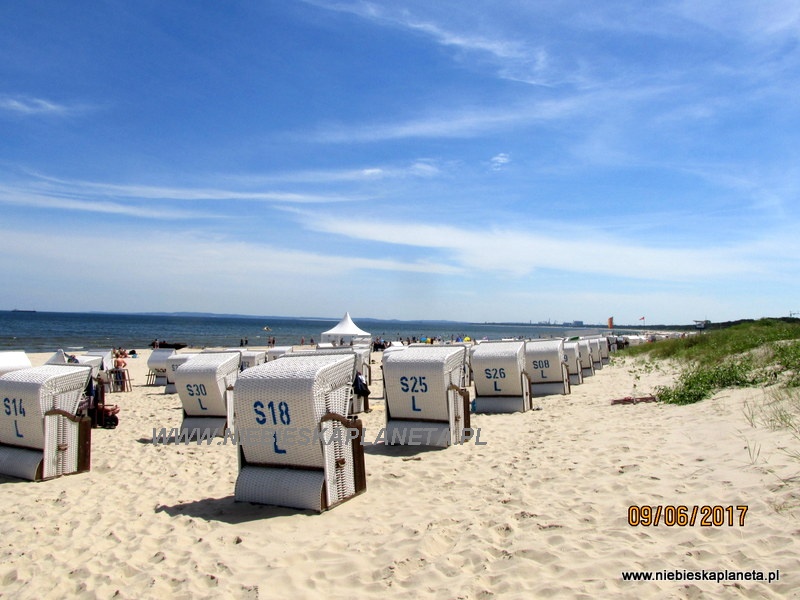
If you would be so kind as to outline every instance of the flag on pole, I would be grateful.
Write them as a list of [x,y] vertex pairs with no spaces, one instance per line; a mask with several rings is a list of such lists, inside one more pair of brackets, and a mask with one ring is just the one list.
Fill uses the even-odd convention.
[[639,319],[640,320],[645,320],[645,317],[644,316]]

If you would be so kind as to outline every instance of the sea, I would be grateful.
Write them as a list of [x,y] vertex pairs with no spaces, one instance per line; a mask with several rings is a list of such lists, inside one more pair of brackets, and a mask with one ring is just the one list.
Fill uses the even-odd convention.
[[[28,311],[0,311],[0,351],[51,352],[60,349],[72,351],[111,348],[139,349],[148,347],[154,339],[174,343],[184,343],[191,347],[238,347],[246,342],[248,346],[266,347],[272,337],[277,345],[296,345],[320,340],[321,333],[335,326],[340,319],[198,315],[40,312]],[[473,340],[556,338],[595,334],[603,330],[589,327],[571,327],[536,324],[473,323],[449,321],[408,321],[353,318],[354,322],[373,337],[389,341],[411,338],[440,338],[446,342],[469,336]]]

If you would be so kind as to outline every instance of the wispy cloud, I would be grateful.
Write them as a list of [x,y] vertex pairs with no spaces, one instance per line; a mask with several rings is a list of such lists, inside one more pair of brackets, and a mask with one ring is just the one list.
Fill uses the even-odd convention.
[[424,222],[348,219],[315,214],[306,218],[303,225],[310,230],[361,240],[430,249],[436,257],[460,268],[496,274],[505,273],[514,277],[525,277],[541,269],[646,280],[698,281],[774,272],[775,250],[771,243],[769,253],[761,245],[742,242],[736,244],[670,248],[644,244],[637,240],[602,235],[594,229],[572,227],[566,224],[549,223],[531,224],[529,231],[504,226],[490,226],[480,229],[435,225]]
[[24,116],[41,115],[64,115],[73,110],[66,106],[44,99],[25,96],[18,96],[0,95],[0,112],[5,112]]
[[81,199],[52,195],[14,187],[0,185],[0,204],[23,206],[27,208],[73,211],[99,214],[128,216],[146,219],[165,220],[178,220],[190,218],[206,219],[211,218],[220,218],[219,215],[214,215],[198,211],[183,210],[170,207],[161,206],[133,204],[123,204],[118,202]]
[[511,161],[510,155],[507,153],[500,153],[490,158],[490,163],[492,170],[497,171],[503,170]]
[[[326,2],[319,0],[305,0],[311,4],[329,10],[349,13],[381,25],[424,35],[440,46],[456,49],[460,54],[479,56],[479,60],[472,63],[476,65],[484,63],[491,64],[499,77],[536,85],[550,86],[574,78],[573,74],[553,71],[548,51],[543,45],[534,45],[527,39],[504,35],[489,35],[477,32],[475,28],[486,23],[485,15],[477,22],[467,25],[458,30],[452,22],[452,13],[448,15],[450,19],[447,25],[437,22],[434,17],[415,14],[409,7],[393,5],[387,7],[369,2]],[[430,6],[421,6],[420,10],[430,10]],[[462,6],[452,8],[460,12]]]

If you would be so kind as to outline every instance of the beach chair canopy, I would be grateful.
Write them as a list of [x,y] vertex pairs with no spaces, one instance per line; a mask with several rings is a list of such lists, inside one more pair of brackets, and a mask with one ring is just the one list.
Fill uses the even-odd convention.
[[0,376],[6,373],[16,370],[33,367],[30,360],[24,351],[7,351],[5,352],[0,352]]
[[50,478],[79,471],[79,465],[89,463],[80,456],[82,450],[80,442],[81,425],[76,413],[91,374],[91,366],[44,365],[10,372],[0,377],[0,395],[3,399],[3,408],[0,412],[0,472],[17,477],[34,480]]
[[282,356],[287,353],[292,351],[293,347],[291,346],[275,346],[266,350],[266,362],[274,360]]
[[522,341],[500,341],[498,342],[484,342],[476,346],[472,354],[471,362],[476,392],[477,396],[518,396],[522,394],[523,386],[520,377],[525,368],[524,348],[526,344]]
[[383,371],[386,406],[386,439],[389,444],[420,444],[438,446],[446,446],[464,441],[464,429],[469,427],[469,412],[468,395],[462,387],[467,350],[464,346],[449,346],[411,345],[403,351],[384,354]]
[[[348,434],[347,408],[350,400],[355,364],[355,354],[303,354],[297,353],[243,371],[236,383],[234,401],[237,425],[240,465],[235,491],[235,500],[321,511],[349,498],[365,488],[366,482],[363,472],[363,451],[359,441]],[[361,466],[356,465],[360,454]]]
[[[102,361],[101,366],[102,370],[114,369],[114,361],[112,349],[93,349],[85,352],[84,356],[89,357],[100,357]],[[78,357],[79,361],[80,357]]]
[[570,383],[569,370],[565,360],[565,351],[563,339],[554,340],[537,340],[525,342],[525,351],[526,371],[529,376],[532,396],[541,396],[555,394],[570,394]]
[[225,351],[239,351],[241,358],[240,370],[244,370],[266,362],[266,350],[258,350],[229,348]]
[[485,341],[475,347],[471,357],[471,369],[475,390],[475,412],[493,412],[497,413],[522,412],[530,409],[530,386],[529,377],[525,369],[525,342],[518,340],[512,341]]
[[233,405],[230,401],[230,392],[235,384],[240,370],[240,352],[221,352],[219,353],[200,353],[178,367],[174,372],[175,386],[180,397],[184,413],[184,420],[180,430],[192,431],[197,428],[201,433],[208,429],[218,435],[224,435],[226,426],[232,428],[233,418]]
[[166,358],[166,380],[165,393],[171,394],[177,392],[177,389],[175,385],[175,372],[179,367],[198,355],[197,353],[178,353],[176,352]]

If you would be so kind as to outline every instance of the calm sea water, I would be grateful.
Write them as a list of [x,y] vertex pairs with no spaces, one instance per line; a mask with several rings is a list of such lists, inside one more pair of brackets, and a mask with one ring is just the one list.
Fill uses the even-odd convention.
[[[142,349],[155,339],[185,343],[193,347],[216,347],[239,346],[241,340],[247,338],[249,346],[267,346],[269,336],[274,337],[277,345],[298,345],[304,337],[307,344],[313,338],[318,341],[321,333],[338,324],[338,319],[305,319],[248,317],[157,316],[153,315],[0,311],[0,350],[23,350],[27,352],[49,352],[60,348],[74,350],[117,347]],[[356,325],[374,336],[390,340],[431,336],[449,340],[459,336],[469,336],[475,339],[562,337],[595,333],[600,330],[530,325],[501,325],[451,322],[362,320],[355,318]],[[264,331],[266,325],[272,331]]]

